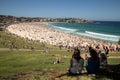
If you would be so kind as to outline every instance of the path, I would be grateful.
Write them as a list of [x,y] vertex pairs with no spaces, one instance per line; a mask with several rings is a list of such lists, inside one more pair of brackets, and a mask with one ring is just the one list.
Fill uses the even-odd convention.
[[[0,48],[0,51],[8,51],[13,50],[16,51],[14,50],[23,51],[33,51],[30,49],[14,49],[4,48]],[[46,51],[44,50],[34,50],[37,51]]]
[[[10,51],[11,49],[7,48],[0,48],[0,51]],[[18,49],[18,51],[33,51],[30,49]],[[106,57],[109,58],[120,58],[120,56],[108,56],[110,57]],[[46,50],[34,50],[37,51],[44,52]],[[81,55],[85,60],[85,54],[81,54]],[[15,49],[13,49],[13,50],[17,50]],[[62,50],[61,49],[61,51],[62,51]]]
[[[32,51],[31,49],[9,49],[9,48],[0,48],[0,51],[10,51],[10,50],[14,50],[15,51],[15,50],[18,50],[18,51]],[[36,49],[35,50],[33,49],[33,51],[41,51],[42,52],[42,51],[46,51],[46,50],[37,50]],[[57,51],[65,51],[65,50],[57,50]],[[53,51],[48,49],[47,51]],[[54,50],[53,50],[54,51]],[[56,51],[56,50],[55,51]]]
[[[106,57],[109,58],[120,58],[120,56],[108,56],[110,57]],[[85,59],[85,54],[81,54],[81,57]]]

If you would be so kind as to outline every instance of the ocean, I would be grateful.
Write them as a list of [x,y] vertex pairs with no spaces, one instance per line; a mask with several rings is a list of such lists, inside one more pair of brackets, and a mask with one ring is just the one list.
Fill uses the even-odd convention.
[[120,38],[120,22],[110,21],[95,21],[91,23],[64,23],[60,22],[52,23],[48,23],[47,26],[54,29],[59,31],[63,31],[68,33],[73,34],[80,36],[84,36],[97,39],[104,40],[111,42],[118,42]]

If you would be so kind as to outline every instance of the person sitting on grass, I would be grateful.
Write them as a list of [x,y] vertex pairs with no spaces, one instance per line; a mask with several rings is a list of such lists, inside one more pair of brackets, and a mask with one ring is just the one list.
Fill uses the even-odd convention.
[[74,52],[72,56],[72,59],[70,61],[70,67],[68,71],[69,71],[69,74],[81,74],[83,69],[84,61],[84,60],[80,55],[80,51],[77,47],[76,49],[75,47]]
[[89,58],[86,54],[85,56],[86,60],[86,69],[88,74],[95,74],[99,73],[100,69],[100,62],[97,52],[91,47],[89,47],[89,50],[90,56]]
[[105,67],[106,69],[108,65],[107,60],[107,55],[106,57],[105,53],[100,53],[100,67],[105,69]]
[[57,55],[54,55],[56,60],[51,62],[52,64],[56,64],[59,63],[57,64],[61,63],[61,55],[59,54],[55,54]]
[[61,55],[60,54],[56,54],[56,63],[60,63],[61,61]]

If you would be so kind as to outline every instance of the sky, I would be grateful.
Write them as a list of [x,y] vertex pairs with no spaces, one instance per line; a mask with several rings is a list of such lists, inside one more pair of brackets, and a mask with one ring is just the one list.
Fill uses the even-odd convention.
[[0,15],[10,15],[20,17],[38,17],[55,18],[79,18],[93,20],[111,21],[120,21],[120,0],[0,0]]

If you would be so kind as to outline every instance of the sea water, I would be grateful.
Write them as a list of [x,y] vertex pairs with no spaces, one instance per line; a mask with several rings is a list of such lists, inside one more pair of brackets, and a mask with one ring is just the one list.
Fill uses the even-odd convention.
[[57,30],[59,31],[63,31],[68,33],[73,34],[80,36],[84,36],[97,39],[106,40],[112,42],[118,42],[120,38],[120,22],[110,21],[95,21],[91,23],[64,23],[60,22],[52,23],[48,23],[47,26]]

